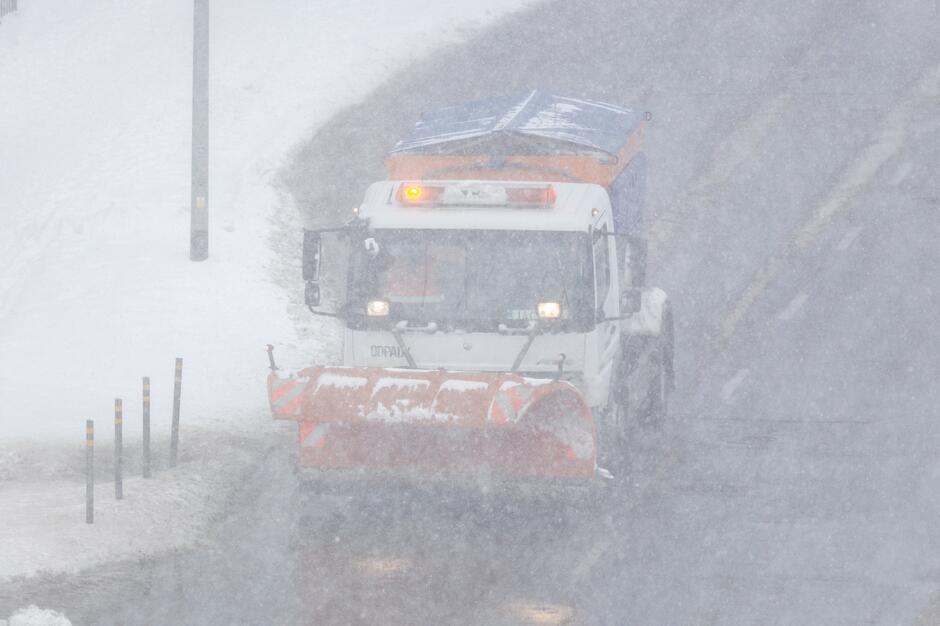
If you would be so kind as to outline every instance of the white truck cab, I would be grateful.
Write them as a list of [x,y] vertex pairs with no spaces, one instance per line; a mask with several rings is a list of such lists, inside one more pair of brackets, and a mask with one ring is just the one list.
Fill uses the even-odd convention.
[[[409,181],[380,181],[370,185],[353,221],[343,229],[305,232],[305,266],[308,304],[313,312],[341,317],[344,328],[343,366],[479,372],[514,372],[528,377],[566,380],[580,388],[595,414],[608,415],[611,407],[643,404],[628,400],[629,394],[660,393],[660,398],[644,398],[647,412],[665,410],[665,397],[671,385],[671,321],[664,292],[658,289],[635,289],[630,270],[629,238],[616,234],[608,192],[601,186],[584,183],[475,180]],[[344,294],[331,313],[319,310],[320,232],[344,234],[348,259]]]

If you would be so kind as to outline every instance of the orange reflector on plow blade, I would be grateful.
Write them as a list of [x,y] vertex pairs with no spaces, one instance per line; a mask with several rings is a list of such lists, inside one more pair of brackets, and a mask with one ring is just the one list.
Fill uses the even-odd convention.
[[595,465],[595,437],[592,415],[579,389],[566,382],[522,377],[514,374],[409,370],[360,367],[329,367],[315,366],[286,379],[273,372],[268,377],[269,396],[274,419],[298,420],[302,464],[321,467],[406,466],[446,469],[485,467],[527,475],[593,476]]

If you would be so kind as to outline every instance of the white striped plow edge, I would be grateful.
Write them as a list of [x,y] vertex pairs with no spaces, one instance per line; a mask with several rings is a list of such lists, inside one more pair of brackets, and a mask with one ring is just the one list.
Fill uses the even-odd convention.
[[325,439],[330,429],[330,423],[319,423],[304,436],[304,424],[301,425],[301,447],[323,448],[325,444]]
[[275,373],[271,373],[268,380],[269,396],[273,418],[280,419],[300,420],[305,388],[309,382],[309,378],[304,377],[300,378],[296,377],[282,378]]
[[505,381],[495,394],[488,413],[489,419],[497,423],[516,423],[527,406],[532,399],[534,388],[528,385],[516,383],[512,381]]

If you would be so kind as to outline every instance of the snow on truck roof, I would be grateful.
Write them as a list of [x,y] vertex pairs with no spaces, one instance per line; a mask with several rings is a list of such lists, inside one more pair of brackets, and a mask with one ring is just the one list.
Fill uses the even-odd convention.
[[608,104],[532,91],[522,96],[492,98],[447,107],[424,115],[408,135],[397,143],[387,156],[388,178],[394,180],[456,179],[531,180],[594,183],[608,188],[624,168],[642,148],[645,118],[636,111]]
[[359,217],[370,219],[370,226],[379,229],[438,229],[497,230],[588,231],[591,225],[602,223],[610,209],[609,197],[603,188],[594,184],[574,183],[552,183],[548,186],[543,182],[469,181],[431,181],[423,184],[440,187],[478,188],[499,198],[503,187],[509,186],[517,189],[541,191],[551,188],[549,202],[512,203],[499,200],[471,204],[458,199],[452,202],[410,203],[401,199],[401,191],[414,183],[408,181],[382,181],[371,184],[359,209]]
[[[625,141],[642,121],[642,115],[635,111],[609,104],[581,99],[564,97],[534,90],[521,96],[499,97],[453,105],[425,114],[408,135],[399,141],[391,150],[390,154],[413,152],[433,153],[441,149],[454,150],[454,143],[468,143],[472,140],[483,138],[506,140],[510,136],[539,139],[557,143],[569,144],[568,151],[579,148],[617,155]],[[485,143],[474,142],[465,148],[487,150]],[[539,153],[539,142],[529,148]],[[549,145],[545,142],[541,147],[548,151]]]

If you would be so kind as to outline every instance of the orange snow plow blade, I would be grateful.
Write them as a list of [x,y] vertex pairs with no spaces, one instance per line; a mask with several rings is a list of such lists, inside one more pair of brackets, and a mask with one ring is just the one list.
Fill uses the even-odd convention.
[[596,454],[594,425],[591,413],[579,390],[569,383],[501,373],[473,373],[353,367],[331,367],[315,366],[285,378],[272,371],[267,380],[273,418],[299,421],[300,466],[327,468],[387,468],[410,467],[431,471],[471,471],[485,469],[506,474],[545,477],[594,477]]

